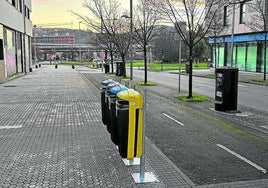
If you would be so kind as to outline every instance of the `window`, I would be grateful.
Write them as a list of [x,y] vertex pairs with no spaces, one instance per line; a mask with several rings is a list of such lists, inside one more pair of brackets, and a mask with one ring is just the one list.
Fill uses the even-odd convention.
[[25,15],[25,17],[29,19],[30,19],[30,11],[27,6],[24,6],[25,10],[24,9]]
[[241,2],[243,3],[240,3],[240,24],[244,24],[246,19],[245,20],[246,10],[245,2]]
[[18,0],[18,9],[21,13],[22,11],[22,1],[20,0]]
[[226,26],[228,25],[228,6],[224,6],[224,13],[223,17],[224,15],[223,20],[223,25]]
[[12,4],[15,8],[16,6],[16,0],[12,0]]

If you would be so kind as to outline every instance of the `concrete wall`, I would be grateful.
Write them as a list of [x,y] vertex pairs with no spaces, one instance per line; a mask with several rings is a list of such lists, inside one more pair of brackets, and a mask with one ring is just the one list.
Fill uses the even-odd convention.
[[[246,4],[246,23],[244,24],[240,24],[240,4],[236,4],[235,7],[235,17],[234,30],[234,34],[238,34],[247,33],[256,32],[258,31],[257,28],[255,29],[249,27],[249,26],[254,20],[253,16],[257,16],[255,15],[259,13],[255,13],[257,12],[251,7],[255,6],[257,6],[253,4],[256,3],[256,0],[252,0],[254,1],[248,2]],[[228,9],[228,26],[226,26],[221,34],[222,35],[231,35],[232,31],[232,27],[233,11],[233,5],[230,5]],[[263,30],[258,30],[261,32],[264,30],[262,29]],[[255,21],[259,21],[261,20],[257,20]],[[259,14],[258,16],[260,16]],[[223,12],[223,9],[222,10]]]
[[[24,73],[29,72],[29,69],[32,65],[30,37],[32,37],[32,21],[25,16],[25,12],[31,13],[32,7],[31,0],[21,0],[22,5],[21,8],[18,7],[19,5],[17,0],[14,7],[11,0],[0,0],[0,37],[4,40],[8,40],[2,35],[6,31],[13,31],[13,40],[18,38],[14,36],[19,36],[22,34],[21,38],[22,40],[18,42],[19,45],[22,41],[22,47],[21,52],[16,54],[22,56],[20,57],[14,58],[10,56],[10,51],[8,51],[6,46],[3,45],[2,54],[4,54],[4,58],[0,58],[0,83],[5,82],[7,77],[9,72],[9,74],[16,73]],[[15,69],[8,67],[11,63],[16,65]],[[14,50],[18,49],[18,47],[14,45],[15,49]],[[16,62],[21,64],[19,66]],[[17,40],[16,43],[17,45]]]
[[[24,33],[24,23],[25,25],[25,31],[27,35],[32,36],[32,23],[29,19],[25,18],[24,20],[24,11],[20,12],[11,4],[5,0],[1,0],[0,3],[0,23],[6,27],[12,28],[14,30]],[[31,0],[25,0],[25,4],[31,11]]]

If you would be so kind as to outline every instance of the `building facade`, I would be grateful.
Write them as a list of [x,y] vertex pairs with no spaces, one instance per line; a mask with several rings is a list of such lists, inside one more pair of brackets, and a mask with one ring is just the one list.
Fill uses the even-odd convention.
[[0,83],[6,82],[7,78],[12,77],[17,74],[29,72],[32,64],[31,48],[32,27],[32,23],[30,19],[30,15],[32,7],[31,0],[1,0],[0,3]]
[[[214,67],[229,66],[236,67],[243,71],[258,72],[264,72],[265,67],[267,72],[268,68],[266,65],[268,58],[268,49],[266,52],[267,55],[265,55],[265,46],[268,46],[268,41],[266,45],[268,33],[267,35],[267,29],[264,28],[265,19],[265,15],[267,15],[267,6],[264,0],[235,0],[223,7],[218,16],[221,17],[220,22],[219,21],[220,26],[216,27],[219,31],[215,31],[216,35],[210,35],[209,43],[211,44],[212,48],[212,66]],[[264,60],[266,56],[266,61]]]

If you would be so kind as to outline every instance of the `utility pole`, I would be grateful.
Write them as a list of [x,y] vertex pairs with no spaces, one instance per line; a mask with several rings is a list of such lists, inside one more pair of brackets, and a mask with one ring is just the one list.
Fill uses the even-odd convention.
[[233,6],[232,19],[232,27],[231,42],[231,67],[233,67],[233,55],[234,41],[234,33],[235,19],[235,4],[236,6],[235,0],[233,0],[233,4],[232,2]]
[[131,35],[130,42],[130,80],[133,80],[133,43],[132,45],[133,41],[133,0],[130,0],[130,37]]
[[81,26],[80,28],[81,20],[79,23],[79,62],[81,62]]
[[267,61],[266,57],[267,59],[267,53],[266,55],[267,49],[267,32],[268,16],[268,4],[267,0],[265,0],[265,18],[264,23],[265,37],[264,41],[265,43],[264,58],[264,80],[266,80],[266,73]]

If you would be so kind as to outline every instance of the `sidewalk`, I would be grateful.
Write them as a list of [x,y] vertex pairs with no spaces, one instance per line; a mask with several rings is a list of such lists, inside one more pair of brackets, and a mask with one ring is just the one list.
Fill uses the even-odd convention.
[[[43,66],[24,76],[0,85],[0,113],[1,117],[0,128],[0,187],[123,187],[197,187],[155,146],[146,138],[146,171],[154,173],[159,181],[154,183],[136,184],[130,174],[139,172],[139,166],[125,166],[115,146],[111,141],[109,134],[101,121],[100,92],[97,85],[107,76],[97,70],[90,70],[86,68],[73,69],[69,67],[59,66],[57,70],[52,66]],[[210,187],[267,187],[268,180],[249,181],[197,186],[201,188]],[[163,88],[157,88],[149,92],[159,93]],[[89,73],[89,80],[80,73]],[[164,92],[171,98],[172,92]]]
[[[251,129],[247,131],[252,131],[252,128],[256,129],[260,128],[262,132],[266,130],[260,126],[263,125],[267,125],[268,118],[266,112],[260,112],[250,108],[243,106],[239,106],[243,113],[233,114],[226,113],[220,112],[216,112],[211,109],[214,109],[214,101],[209,102],[205,102],[200,105],[200,103],[184,103],[184,105],[206,114],[210,116],[218,118],[224,122],[243,128],[247,127],[249,129]],[[214,184],[198,186],[197,187],[205,188],[206,187],[244,187],[267,187],[268,183],[268,179],[259,179],[261,180],[246,181],[226,183]],[[177,101],[174,97],[178,92],[173,90],[162,85],[158,84],[157,86],[151,87],[146,87],[147,91],[154,94],[159,95],[175,103],[183,103]],[[94,74],[94,76],[90,74],[84,74],[88,75],[88,79],[98,87],[100,87],[99,80],[104,80],[110,78],[116,80],[119,78],[108,74]],[[86,73],[88,72],[81,68],[79,72]],[[258,134],[267,139],[267,133],[262,135]],[[136,84],[134,79],[133,82],[129,83],[131,87],[131,85]]]
[[59,66],[57,70],[52,66],[42,66],[42,68],[33,70],[33,72],[21,77],[0,85],[0,112],[1,116],[0,131],[0,137],[1,141],[0,150],[0,186],[3,187],[191,187],[195,185],[157,148],[146,139],[146,171],[153,172],[157,178],[159,182],[143,184],[136,184],[130,174],[139,172],[139,166],[125,166],[105,127],[101,121],[100,91],[90,82],[83,77],[79,72],[68,67]]

